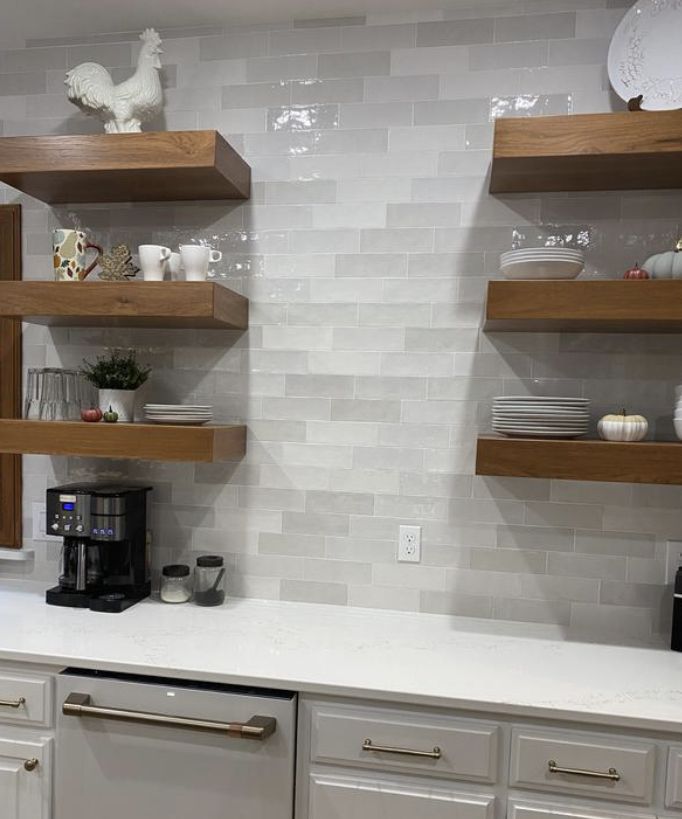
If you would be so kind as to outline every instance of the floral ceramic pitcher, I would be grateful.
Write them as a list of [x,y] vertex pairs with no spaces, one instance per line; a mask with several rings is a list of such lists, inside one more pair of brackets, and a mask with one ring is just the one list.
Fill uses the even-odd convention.
[[[83,281],[97,265],[100,256],[103,252],[103,248],[89,241],[83,231],[71,229],[56,229],[53,233],[53,260],[56,281]],[[87,265],[87,249],[93,249],[98,252],[98,256],[91,264]]]

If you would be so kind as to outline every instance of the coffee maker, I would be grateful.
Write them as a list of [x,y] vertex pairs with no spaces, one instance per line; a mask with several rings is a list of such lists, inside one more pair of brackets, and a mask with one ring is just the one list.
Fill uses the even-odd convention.
[[147,495],[151,487],[86,484],[71,484],[52,488],[47,491],[46,517],[47,531],[64,538],[60,564],[59,585],[46,591],[46,602],[51,605],[78,607],[104,612],[121,612],[149,595],[151,590],[148,553],[151,538],[147,529]]

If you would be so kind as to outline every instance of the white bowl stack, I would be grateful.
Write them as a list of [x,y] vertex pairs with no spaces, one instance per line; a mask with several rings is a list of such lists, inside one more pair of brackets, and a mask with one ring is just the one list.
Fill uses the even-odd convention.
[[189,425],[201,425],[211,421],[213,417],[212,406],[208,405],[184,405],[162,404],[145,404],[144,409],[146,419],[153,423]]
[[519,280],[530,279],[558,279],[574,279],[584,270],[584,251],[563,247],[540,247],[514,250],[501,254],[500,261],[500,271],[506,278]]
[[584,435],[588,432],[590,423],[589,406],[589,399],[539,396],[504,396],[493,399],[493,430],[498,433],[514,437],[573,438]]

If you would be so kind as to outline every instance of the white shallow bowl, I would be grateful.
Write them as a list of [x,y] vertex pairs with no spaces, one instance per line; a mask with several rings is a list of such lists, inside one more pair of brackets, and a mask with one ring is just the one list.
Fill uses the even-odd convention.
[[565,254],[574,255],[584,255],[584,251],[578,248],[560,247],[528,247],[526,248],[520,248],[504,251],[501,255],[505,256],[521,254],[536,254],[547,255],[548,257]]
[[589,398],[566,396],[546,396],[542,395],[538,396],[530,395],[505,395],[493,397],[495,401],[505,402],[509,401],[520,402],[564,403],[578,404],[585,404],[590,402]]
[[504,253],[500,255],[501,262],[511,262],[521,260],[531,260],[535,259],[544,260],[584,260],[584,254],[577,252],[576,253],[566,252],[551,254],[536,252],[514,252],[510,253]]
[[530,261],[509,262],[501,265],[500,271],[506,278],[514,280],[551,280],[574,279],[584,270],[584,263],[580,261]]

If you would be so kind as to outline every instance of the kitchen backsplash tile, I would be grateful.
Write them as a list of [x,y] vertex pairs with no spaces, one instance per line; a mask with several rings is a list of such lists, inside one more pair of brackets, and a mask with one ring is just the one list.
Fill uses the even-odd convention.
[[[3,575],[54,579],[59,546],[31,540],[32,503],[41,501],[48,485],[69,480],[146,480],[155,485],[153,567],[214,550],[227,555],[230,594],[557,624],[583,639],[647,639],[665,627],[665,540],[682,535],[682,488],[473,478],[476,431],[489,429],[490,402],[496,394],[581,394],[592,398],[594,415],[625,406],[648,415],[657,433],[670,435],[673,386],[679,379],[677,340],[672,337],[480,333],[486,279],[497,274],[499,252],[510,248],[514,227],[529,233],[542,221],[582,227],[589,237],[588,275],[611,276],[679,238],[679,193],[558,194],[491,197],[487,193],[493,118],[623,108],[609,91],[604,69],[610,37],[624,11],[621,0],[519,0],[464,8],[212,30],[202,28],[163,32],[167,104],[161,128],[218,128],[253,166],[254,188],[251,202],[49,208],[4,187],[1,200],[24,205],[25,278],[49,279],[49,230],[58,225],[82,224],[103,244],[208,240],[225,254],[214,275],[252,300],[249,333],[24,328],[25,366],[74,365],[110,344],[135,346],[155,369],[146,395],[214,403],[221,420],[244,419],[249,428],[248,455],[241,464],[192,465],[30,457],[24,459],[26,544],[35,549],[35,563],[2,564]],[[136,32],[32,43],[30,48],[0,52],[0,118],[3,134],[97,133],[102,127],[65,102],[63,71],[86,58],[113,66],[117,80],[126,78],[138,49]],[[422,525],[422,565],[395,563],[399,524]]]

